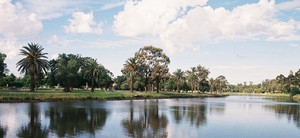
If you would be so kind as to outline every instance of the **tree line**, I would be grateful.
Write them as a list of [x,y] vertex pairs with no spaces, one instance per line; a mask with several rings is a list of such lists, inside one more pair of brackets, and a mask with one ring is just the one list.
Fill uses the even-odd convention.
[[113,74],[96,60],[90,57],[83,57],[77,54],[67,54],[65,53],[59,54],[58,58],[48,61],[47,54],[49,53],[44,53],[44,49],[41,45],[29,42],[27,46],[23,46],[20,50],[20,55],[24,57],[17,63],[18,71],[25,75],[22,77],[17,77],[13,74],[8,75],[9,71],[5,62],[6,55],[4,53],[0,53],[0,87],[29,87],[31,91],[35,91],[37,87],[44,86],[55,87],[60,86],[64,88],[63,91],[68,92],[73,91],[74,88],[82,88],[80,89],[90,88],[92,92],[97,88],[108,89],[136,91],[154,91],[199,92],[216,92],[220,93],[225,92],[263,93],[267,92],[278,93],[289,93],[294,95],[299,93],[300,81],[300,70],[295,73],[291,72],[287,77],[281,74],[276,77],[276,79],[266,80],[259,84],[247,83],[246,82],[235,85],[229,84],[224,75],[221,75],[215,78],[208,78],[210,72],[208,68],[198,65],[187,70],[178,69],[171,74],[169,71],[170,58],[164,53],[162,49],[152,46],[145,46],[141,48],[131,57],[126,60],[121,71],[122,75],[114,77]]

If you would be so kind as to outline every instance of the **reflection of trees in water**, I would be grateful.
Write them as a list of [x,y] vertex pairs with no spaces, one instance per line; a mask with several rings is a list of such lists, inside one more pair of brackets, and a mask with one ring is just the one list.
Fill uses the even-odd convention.
[[138,113],[137,117],[135,117],[133,104],[131,100],[130,105],[130,113],[129,118],[123,120],[122,123],[123,126],[129,135],[131,137],[135,137],[142,138],[140,137],[158,138],[167,137],[167,133],[166,129],[168,124],[168,120],[165,114],[163,113],[159,113],[159,111],[158,102],[144,102],[143,111]]
[[183,119],[185,119],[190,122],[191,125],[198,127],[202,125],[206,124],[207,119],[206,116],[206,106],[202,104],[198,105],[192,104],[191,105],[183,106],[175,106],[171,107],[172,109],[173,115],[177,124],[179,124],[181,123]]
[[1,124],[0,127],[0,138],[1,138],[5,137],[6,133],[6,130],[8,129],[4,128]]
[[26,125],[21,127],[17,134],[18,137],[27,138],[46,138],[48,135],[49,131],[46,127],[45,125],[44,128],[41,124],[39,116],[39,107],[36,105],[38,104],[30,103],[28,115],[30,119],[29,123]]
[[50,117],[50,130],[54,132],[60,137],[72,136],[76,136],[82,133],[87,132],[92,135],[95,135],[95,131],[98,130],[102,129],[102,128],[105,124],[107,116],[108,116],[108,112],[104,109],[95,108],[90,105],[86,105],[83,107],[75,107],[71,105],[69,106],[59,106],[53,105],[49,110],[46,115]]
[[275,111],[275,113],[281,116],[282,115],[287,117],[289,121],[292,120],[294,121],[298,128],[299,127],[300,129],[300,106],[298,105],[266,105],[266,108],[270,109],[274,111]]
[[210,114],[214,114],[223,115],[225,110],[225,104],[223,103],[207,103],[207,104],[209,107],[209,112]]

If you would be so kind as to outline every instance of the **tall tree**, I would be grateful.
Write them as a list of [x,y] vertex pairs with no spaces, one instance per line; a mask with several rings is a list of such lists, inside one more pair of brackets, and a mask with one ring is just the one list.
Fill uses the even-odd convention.
[[134,77],[136,74],[137,65],[136,58],[135,57],[127,59],[125,64],[124,65],[123,70],[122,68],[122,73],[127,76],[130,83],[130,92],[133,92],[133,85]]
[[1,82],[1,78],[5,76],[5,74],[9,72],[8,68],[7,70],[7,65],[4,61],[6,57],[6,55],[0,52],[0,80]]
[[41,45],[33,43],[28,43],[28,46],[23,46],[23,49],[20,49],[20,55],[24,56],[26,57],[22,59],[18,62],[17,63],[18,71],[21,71],[21,73],[26,73],[30,75],[31,84],[30,86],[30,90],[31,92],[35,91],[36,78],[37,74],[42,73],[46,73],[47,70],[49,66],[49,62],[47,60],[47,56],[45,56],[49,53],[43,53],[44,48]]
[[71,90],[71,88],[78,86],[78,82],[80,78],[81,80],[81,76],[79,73],[83,63],[83,58],[78,55],[68,54],[68,55],[64,53],[62,54],[60,54],[58,58],[58,63],[56,64],[56,68],[55,77],[58,82],[64,86],[64,92],[70,92]]
[[191,87],[191,91],[195,91],[196,89],[197,76],[196,73],[197,72],[195,67],[191,67],[191,69],[186,71],[187,75],[188,82],[189,82]]
[[170,60],[168,56],[164,53],[162,49],[156,47],[150,46],[144,46],[143,48],[139,49],[139,51],[135,53],[135,57],[137,61],[137,73],[142,79],[142,80],[144,84],[145,92],[147,92],[147,89],[148,85],[151,81],[155,83],[156,89],[158,93],[159,91],[159,85],[161,80],[165,77],[168,72],[168,65],[170,64]]
[[219,76],[215,79],[216,86],[220,88],[219,89],[222,93],[224,90],[224,88],[226,88],[228,83],[225,77],[226,76],[221,75]]
[[178,69],[174,72],[173,73],[176,83],[176,91],[179,92],[180,92],[180,89],[179,88],[182,83],[184,80],[184,75],[185,75],[184,71],[180,70],[182,69]]
[[101,66],[103,65],[98,64],[96,59],[89,59],[85,62],[86,64],[83,69],[84,74],[84,78],[85,78],[91,81],[91,92],[94,92],[95,84],[100,79],[101,75],[102,72],[104,67]]

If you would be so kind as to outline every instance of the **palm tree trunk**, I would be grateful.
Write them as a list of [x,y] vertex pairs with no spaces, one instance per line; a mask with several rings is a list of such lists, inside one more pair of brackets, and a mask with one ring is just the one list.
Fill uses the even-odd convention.
[[94,86],[95,88],[94,84],[94,80],[92,78],[92,85],[91,92],[94,92]]
[[156,92],[159,93],[159,82],[157,78],[156,83]]
[[133,77],[131,75],[130,82],[130,92],[132,93],[133,92],[132,87],[133,89]]
[[31,81],[30,92],[34,92],[35,90],[35,74],[33,73],[30,74]]

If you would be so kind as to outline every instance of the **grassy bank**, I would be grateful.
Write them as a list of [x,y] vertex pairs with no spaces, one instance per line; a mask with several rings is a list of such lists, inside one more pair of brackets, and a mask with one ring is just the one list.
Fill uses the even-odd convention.
[[293,100],[300,102],[300,94],[296,94],[298,95],[293,96]]
[[260,96],[275,97],[290,97],[290,94],[280,93],[241,93],[231,92],[227,92],[224,94],[233,95],[248,96]]
[[168,92],[156,93],[150,92],[146,93],[142,92],[134,92],[134,93],[119,91],[109,92],[97,91],[93,93],[88,91],[78,91],[66,93],[58,91],[50,90],[40,90],[36,92],[16,91],[18,92],[6,91],[0,91],[0,102],[32,102],[53,101],[60,101],[81,100],[116,100],[137,99],[146,99],[167,98],[186,98],[207,97],[218,97],[227,96],[227,94],[213,94],[191,93],[172,93]]

